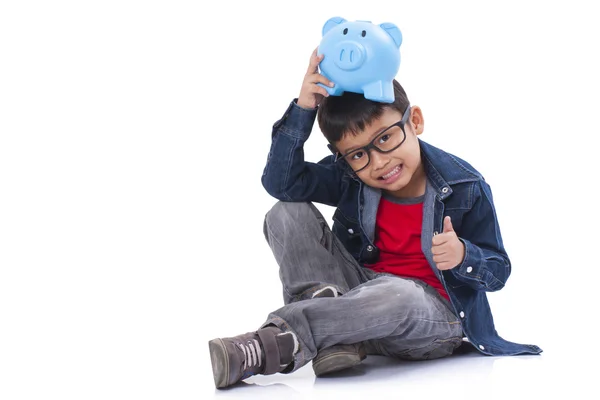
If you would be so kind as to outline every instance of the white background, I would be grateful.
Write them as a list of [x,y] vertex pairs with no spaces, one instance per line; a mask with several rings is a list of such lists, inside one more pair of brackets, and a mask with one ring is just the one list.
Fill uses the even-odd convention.
[[[159,1],[7,1],[0,3],[0,399],[197,398],[330,398],[340,396],[487,398],[557,394],[577,398],[593,397],[597,355],[598,255],[597,154],[600,30],[593,1],[414,2],[366,1],[241,2]],[[316,381],[309,364],[295,374],[252,378],[249,385],[226,391],[214,391],[207,340],[255,330],[268,314],[282,304],[278,268],[262,235],[263,216],[276,201],[263,190],[260,181],[270,144],[271,127],[298,93],[311,51],[318,45],[323,23],[336,14],[350,20],[397,23],[403,34],[399,79],[413,103],[422,107],[426,122],[422,139],[470,161],[491,183],[505,244],[513,263],[513,273],[504,290],[489,295],[499,333],[509,340],[540,345],[545,351],[540,357],[494,358],[479,356],[411,364],[390,364],[372,357],[361,375]],[[306,145],[306,159],[316,161],[329,153],[317,125]],[[329,220],[334,210],[318,206]]]

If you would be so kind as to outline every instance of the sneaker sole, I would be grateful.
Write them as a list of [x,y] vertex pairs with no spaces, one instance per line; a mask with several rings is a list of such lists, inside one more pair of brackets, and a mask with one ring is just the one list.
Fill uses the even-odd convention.
[[221,388],[226,387],[229,380],[229,360],[225,346],[221,339],[217,338],[209,341],[209,348],[214,380],[216,388]]
[[316,376],[321,376],[333,373],[342,370],[356,366],[362,362],[362,358],[355,352],[338,352],[322,358],[315,363],[313,361],[313,369]]

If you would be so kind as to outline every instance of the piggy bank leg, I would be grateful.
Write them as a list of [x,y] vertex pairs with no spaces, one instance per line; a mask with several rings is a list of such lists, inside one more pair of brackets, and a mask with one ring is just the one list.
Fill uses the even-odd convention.
[[317,84],[317,85],[326,89],[326,91],[330,94],[328,95],[337,96],[341,96],[344,92],[344,90],[337,86],[337,85],[332,88],[324,85],[320,83]]
[[370,100],[381,102],[392,103],[394,100],[393,82],[376,81],[368,84],[363,87],[364,97]]

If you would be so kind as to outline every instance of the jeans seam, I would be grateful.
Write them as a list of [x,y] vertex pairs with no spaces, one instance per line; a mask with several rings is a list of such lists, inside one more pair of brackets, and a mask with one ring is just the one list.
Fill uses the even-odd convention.
[[348,255],[345,247],[340,248],[337,242],[337,237],[332,233],[333,238],[332,242],[333,246],[337,249],[343,260],[347,265],[349,264],[357,273],[361,282],[363,281],[362,276],[360,269],[362,268],[354,258],[349,253]]
[[[330,333],[324,334],[319,334],[313,333],[312,336],[315,337],[327,336],[338,335],[344,335],[352,333],[358,333],[370,330],[377,327],[391,323],[399,323],[404,322],[408,320],[416,320],[420,322],[422,321],[430,323],[440,324],[444,324],[453,325],[461,322],[440,321],[436,321],[423,318],[410,318],[406,317],[401,319],[393,320],[389,321],[375,325],[370,325],[363,329],[358,330],[358,329],[342,332],[337,332],[334,334]],[[383,337],[381,338],[373,338],[376,339],[383,339],[387,337]]]
[[280,242],[277,238],[273,231],[271,229],[269,225],[267,223],[267,230],[269,234],[269,238],[271,238],[276,242],[282,247],[283,247],[283,243]]

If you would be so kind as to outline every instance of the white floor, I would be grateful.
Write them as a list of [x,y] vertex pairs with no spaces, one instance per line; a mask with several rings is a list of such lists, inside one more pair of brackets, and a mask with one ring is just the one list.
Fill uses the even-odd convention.
[[204,390],[200,398],[285,399],[374,399],[503,399],[540,398],[544,396],[578,399],[599,399],[598,393],[594,388],[592,370],[597,369],[589,360],[590,366],[586,368],[585,363],[565,354],[546,352],[539,356],[497,357],[487,357],[474,352],[452,356],[448,358],[423,362],[402,362],[379,356],[370,356],[359,366],[331,377],[316,378],[309,364],[290,375],[256,376],[225,390],[217,390],[212,387],[212,375],[208,372],[201,377]]

